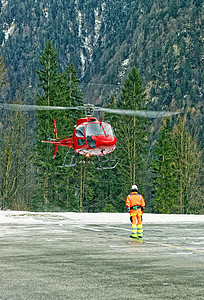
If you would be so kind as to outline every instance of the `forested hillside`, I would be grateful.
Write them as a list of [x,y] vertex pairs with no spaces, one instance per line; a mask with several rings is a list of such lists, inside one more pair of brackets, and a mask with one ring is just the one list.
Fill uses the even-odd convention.
[[[27,88],[27,92],[35,88],[37,79],[35,69],[39,67],[39,55],[49,38],[56,46],[59,56],[60,65],[62,69],[72,62],[76,69],[85,92],[85,100],[94,103],[104,101],[110,96],[111,92],[117,95],[121,90],[121,85],[132,67],[136,66],[149,93],[152,107],[159,109],[166,107],[177,109],[189,106],[189,110],[193,115],[194,122],[198,127],[202,126],[201,113],[203,97],[203,85],[204,79],[203,22],[204,14],[202,0],[188,0],[124,1],[118,0],[113,2],[100,0],[92,1],[65,1],[60,0],[38,1],[29,0],[25,1],[16,0],[2,1],[0,3],[0,43],[3,56],[9,71],[10,85],[9,94],[12,98],[21,87]],[[200,131],[200,140],[204,139]]]
[[[141,167],[136,178],[139,183],[141,175],[141,191],[145,191],[149,204],[149,209],[161,212],[199,212],[202,191],[198,189],[198,203],[192,202],[191,185],[196,188],[202,184],[202,152],[204,137],[203,116],[204,50],[203,44],[204,38],[204,8],[201,0],[137,0],[133,1],[83,0],[56,0],[40,1],[0,0],[0,82],[4,78],[4,84],[0,85],[2,101],[22,101],[31,104],[45,97],[37,70],[43,70],[40,59],[49,39],[56,49],[56,78],[63,75],[65,80],[62,84],[66,91],[66,75],[75,74],[80,80],[80,87],[84,93],[83,101],[106,106],[111,105],[117,108],[121,105],[120,99],[124,97],[127,81],[132,71],[136,67],[147,95],[144,106],[157,110],[182,110],[181,120],[175,120],[168,126],[160,121],[153,122],[149,128],[150,139],[146,133],[145,140],[149,139],[149,143],[140,162],[135,160],[133,164]],[[9,202],[9,192],[16,199],[28,199],[37,186],[41,186],[43,195],[42,177],[35,176],[39,171],[39,166],[43,163],[41,157],[36,166],[32,149],[36,150],[33,145],[27,146],[29,134],[34,135],[33,130],[38,120],[29,114],[12,116],[12,124],[8,125],[11,115],[3,115],[6,124],[0,123],[1,128],[7,128],[7,132],[2,130],[2,138],[6,141],[1,150],[3,157],[1,169],[5,175],[1,182],[1,197]],[[86,171],[86,182],[84,182],[84,206],[87,211],[100,211],[105,209],[123,211],[123,200],[129,183],[123,172],[126,161],[124,156],[123,129],[122,121],[126,123],[128,119],[118,119],[110,116],[106,118],[118,129],[117,134],[122,142],[118,147],[118,154],[123,157],[118,170],[93,174],[92,167]],[[80,177],[80,170],[75,170],[76,174],[67,172],[64,178],[61,172],[55,171],[52,197],[57,203],[48,203],[49,207],[60,207],[64,209],[78,209],[79,192],[80,186],[73,180]],[[164,159],[164,152],[160,152],[156,145],[161,145],[163,133],[167,141],[170,137],[170,144],[173,148],[168,155],[166,171],[173,167],[168,180],[173,180],[180,184],[180,189],[175,190],[175,203],[167,197],[168,207],[160,205],[165,189],[161,184],[163,168],[157,160]],[[26,203],[22,200],[22,206],[34,208],[38,205],[45,207],[47,203],[40,203],[40,196],[35,195],[35,199]],[[53,95],[59,95],[59,100],[53,98],[53,104],[64,103],[73,101],[55,90]],[[30,187],[23,197],[19,191],[22,184]],[[74,194],[73,205],[67,202],[71,190]],[[61,187],[60,182],[65,179],[68,184],[67,188]],[[15,148],[15,142],[18,146],[15,155],[11,155]],[[21,170],[17,171],[19,162],[22,158]],[[51,162],[47,161],[49,168],[45,168],[49,174]],[[192,180],[190,173],[195,174],[196,181]],[[123,178],[125,185],[117,186]],[[16,204],[19,200],[12,200],[16,207],[21,206]],[[16,136],[16,126],[21,134]],[[69,129],[75,123],[70,120]],[[124,108],[128,108],[128,102],[123,104]],[[199,164],[199,170],[195,169],[195,164]],[[49,157],[52,149],[46,152]],[[13,178],[9,178],[9,172],[12,173]],[[183,183],[189,178],[188,185]],[[78,85],[74,91],[79,92]],[[150,164],[154,171],[152,176]],[[112,95],[112,104],[109,103]],[[15,140],[14,146],[10,143]],[[28,147],[32,152],[27,152]],[[11,163],[14,158],[15,164]]]

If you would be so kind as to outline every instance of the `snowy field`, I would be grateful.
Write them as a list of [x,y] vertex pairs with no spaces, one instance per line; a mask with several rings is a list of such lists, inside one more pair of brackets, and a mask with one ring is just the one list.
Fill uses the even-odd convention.
[[0,300],[115,300],[133,300],[137,299],[148,300],[182,300],[204,300],[204,215],[161,215],[144,213],[143,217],[144,233],[144,243],[130,239],[131,227],[128,213],[41,213],[18,211],[0,211]]
[[[74,213],[70,212],[64,213],[40,213],[20,211],[0,211],[0,224],[2,223],[37,224],[37,223],[56,222],[63,224],[69,223],[73,223],[88,224],[88,223],[95,224],[107,224],[111,223],[129,224],[129,213]],[[173,215],[165,214],[153,214],[143,213],[143,223],[150,224],[168,224],[191,223],[204,223],[204,215],[183,215],[177,214]]]

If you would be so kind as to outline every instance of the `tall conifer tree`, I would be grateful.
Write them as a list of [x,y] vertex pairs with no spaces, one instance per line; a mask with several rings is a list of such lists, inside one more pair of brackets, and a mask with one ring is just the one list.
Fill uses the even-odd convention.
[[[117,129],[118,147],[117,151],[121,159],[120,160],[118,169],[120,180],[120,184],[122,181],[121,192],[121,197],[125,197],[130,188],[131,184],[137,184],[142,193],[145,189],[145,185],[149,183],[144,181],[145,176],[144,163],[147,154],[148,138],[148,134],[147,129],[148,123],[146,118],[142,118],[129,116],[121,116],[117,118],[115,126]],[[146,97],[145,90],[142,86],[141,78],[135,66],[131,71],[128,77],[125,81],[123,86],[120,100],[116,103],[116,107],[118,108],[134,110],[142,109],[146,109],[147,98]]]
[[199,148],[196,136],[191,135],[188,130],[187,122],[186,121],[186,116],[178,118],[178,124],[174,126],[173,135],[173,145],[175,149],[176,153],[176,170],[178,179],[177,184],[179,189],[178,192],[178,213],[204,213],[203,180],[203,171],[202,152]]
[[9,87],[8,75],[8,71],[4,62],[3,58],[0,53],[0,96],[3,97],[6,95],[7,88]]
[[[39,182],[39,190],[41,186],[41,190],[43,195],[43,204],[47,206],[51,198],[51,188],[49,183],[52,172],[53,174],[51,156],[52,158],[52,146],[42,144],[42,140],[46,140],[52,136],[52,121],[54,118],[53,112],[47,111],[38,111],[36,116],[37,118],[38,125],[36,129],[37,141],[36,150],[37,154],[37,158],[36,162],[37,166]],[[41,88],[41,92],[38,96],[37,105],[41,105],[45,106],[56,105],[58,85],[59,83],[59,78],[57,56],[57,50],[53,46],[50,40],[46,44],[43,52],[40,58],[40,62],[42,69],[37,71],[39,82],[39,87]]]
[[173,129],[171,128],[170,121],[167,119],[161,128],[159,137],[154,148],[155,157],[152,163],[155,175],[155,187],[156,191],[155,204],[155,211],[162,213],[203,213],[204,209],[203,202],[203,171],[202,152],[199,148],[195,137],[189,134],[186,122],[186,117],[178,117],[178,123],[174,125]]
[[161,127],[158,140],[157,140],[153,151],[155,155],[152,164],[155,176],[155,201],[154,206],[155,212],[162,213],[175,213],[178,209],[177,204],[178,194],[177,179],[176,164],[175,166],[176,155],[175,150],[172,145],[172,130],[171,126],[170,119],[166,119]]
[[[59,168],[63,161],[63,157],[68,149],[60,148],[58,151],[57,156],[54,161],[52,158],[54,149],[51,144],[42,144],[42,140],[46,140],[52,136],[53,120],[56,118],[58,130],[58,136],[64,137],[68,135],[72,134],[74,122],[73,120],[75,112],[62,110],[64,111],[38,111],[37,114],[38,127],[36,129],[37,140],[36,149],[37,157],[36,162],[38,173],[38,189],[40,192],[36,198],[36,205],[42,205],[50,209],[55,209],[58,207],[71,210],[72,206],[77,207],[75,200],[73,199],[75,194],[74,187],[75,182],[73,178],[74,174],[74,170],[66,168],[66,169]],[[47,106],[74,106],[82,104],[82,94],[79,85],[79,80],[73,65],[69,66],[61,75],[58,70],[59,65],[57,59],[57,51],[56,49],[49,40],[45,46],[45,48],[40,58],[42,69],[37,71],[40,83],[41,93],[39,94],[37,104]]]

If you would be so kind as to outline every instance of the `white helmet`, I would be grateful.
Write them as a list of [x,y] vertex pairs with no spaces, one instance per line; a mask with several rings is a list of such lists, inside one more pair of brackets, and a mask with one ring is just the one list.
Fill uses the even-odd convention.
[[136,185],[132,185],[131,190],[135,190],[138,191],[138,187]]

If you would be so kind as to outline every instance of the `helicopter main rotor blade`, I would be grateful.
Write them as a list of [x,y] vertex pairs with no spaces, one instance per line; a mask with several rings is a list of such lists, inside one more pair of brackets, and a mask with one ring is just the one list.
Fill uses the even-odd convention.
[[88,105],[72,107],[49,106],[28,105],[14,104],[0,103],[0,109],[3,109],[17,111],[31,111],[42,110],[40,111],[47,110],[86,110],[92,112],[96,111],[123,115],[134,116],[150,118],[158,118],[170,116],[180,114],[180,112],[160,111],[140,110],[133,110],[119,109],[115,109],[99,107],[92,105],[93,104]]
[[95,108],[95,110],[104,112],[109,113],[124,115],[133,116],[143,117],[152,118],[158,118],[170,116],[180,114],[180,112],[161,111],[140,110],[133,110],[119,109],[101,108]]
[[0,108],[8,110],[19,111],[27,111],[44,110],[76,110],[80,110],[83,108],[81,107],[69,107],[51,106],[46,106],[30,105],[12,104],[0,103]]

